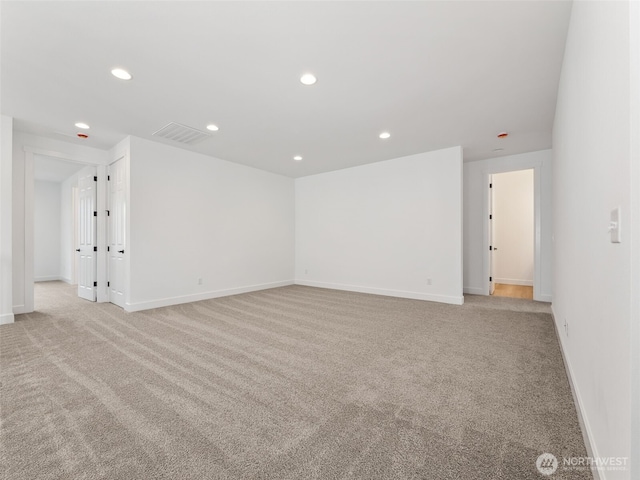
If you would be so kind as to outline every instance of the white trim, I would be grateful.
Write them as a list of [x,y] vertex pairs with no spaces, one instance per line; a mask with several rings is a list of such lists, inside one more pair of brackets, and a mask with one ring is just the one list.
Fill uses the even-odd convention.
[[[572,395],[575,406],[580,427],[588,457],[595,458],[599,457],[595,445],[592,441],[593,436],[589,422],[584,409],[580,392],[574,380],[573,370],[566,354],[564,341],[557,323],[556,317],[553,304],[551,307],[551,311],[554,328],[561,352]],[[606,480],[604,472],[592,467],[591,472],[595,480]]]
[[14,315],[28,313],[24,305],[14,305],[13,307],[13,311]]
[[489,272],[490,272],[489,245],[489,189],[490,175],[515,171],[529,170],[534,169],[534,262],[533,299],[537,301],[548,301],[543,299],[549,296],[541,294],[541,194],[542,170],[543,162],[540,160],[534,160],[522,164],[516,167],[512,166],[490,167],[486,168],[483,172],[484,183],[483,188],[483,271],[484,275],[483,282],[483,295],[489,295],[490,291]]
[[55,276],[48,276],[34,277],[34,282],[43,282],[54,281],[58,281],[62,280],[62,277],[54,275]]
[[6,314],[0,315],[0,325],[15,323],[15,318],[13,313],[9,314]]
[[404,298],[422,300],[457,305],[462,305],[464,302],[464,296],[451,296],[435,294],[427,294],[418,292],[402,291],[383,289],[373,287],[369,287],[312,281],[295,280],[295,285],[301,285],[322,288],[355,292]]
[[257,291],[291,285],[295,284],[293,280],[288,281],[284,281],[261,284],[215,291],[206,292],[181,296],[164,298],[153,300],[134,303],[125,303],[124,310],[128,312],[133,312],[193,302]]
[[512,279],[506,278],[497,278],[497,277],[493,279],[495,283],[511,285],[528,286],[533,286],[533,281],[531,280]]
[[463,289],[463,293],[467,294],[478,295],[485,295],[484,291],[482,288],[478,287],[464,287]]
[[538,295],[537,296],[536,301],[550,303],[552,302],[552,295],[550,294],[540,294]]
[[34,312],[34,242],[35,238],[34,211],[34,188],[35,184],[34,171],[34,155],[33,151],[25,147],[24,182],[24,276],[24,303],[25,313]]
[[73,163],[85,165],[89,165],[96,166],[105,164],[104,161],[97,161],[88,159],[78,160],[77,157],[71,156],[64,153],[59,152],[40,148],[36,148],[24,145],[23,150],[27,153],[51,157],[67,161]]

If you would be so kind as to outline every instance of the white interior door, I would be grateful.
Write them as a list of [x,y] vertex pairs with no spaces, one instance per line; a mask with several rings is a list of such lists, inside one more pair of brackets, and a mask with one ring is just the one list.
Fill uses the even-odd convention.
[[125,186],[125,159],[121,158],[109,166],[108,182],[109,188],[108,246],[109,270],[109,301],[123,308],[125,301],[124,283],[124,275],[125,235],[126,219]]
[[95,288],[97,266],[96,255],[96,235],[97,219],[96,214],[97,206],[96,183],[95,179],[97,171],[94,165],[83,169],[79,172],[78,185],[78,216],[77,220],[78,232],[78,244],[76,252],[78,271],[78,296],[91,301],[96,301],[96,286]]
[[493,296],[495,289],[496,254],[496,247],[495,243],[496,239],[495,230],[494,205],[493,175],[489,175],[489,229],[490,235],[489,242],[490,248],[489,257],[490,273],[489,271],[490,285],[489,294]]

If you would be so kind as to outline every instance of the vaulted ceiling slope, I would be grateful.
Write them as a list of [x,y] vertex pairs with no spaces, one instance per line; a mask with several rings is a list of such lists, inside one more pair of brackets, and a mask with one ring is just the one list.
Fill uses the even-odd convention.
[[[318,173],[462,144],[466,161],[550,148],[559,75],[572,3],[564,1],[265,2],[117,1],[2,1],[1,8],[2,113],[15,117],[15,129],[107,149],[128,135],[157,140],[208,155],[294,177]],[[220,128],[200,143],[186,146],[151,135],[171,121],[202,130],[211,122]],[[109,73],[115,67],[126,68],[134,77],[129,81],[118,80]],[[76,139],[76,121],[90,124],[89,139]],[[301,84],[300,76],[311,71],[318,79],[312,87]],[[505,140],[495,138],[503,129],[511,134]],[[387,140],[378,137],[383,130],[392,134]]]

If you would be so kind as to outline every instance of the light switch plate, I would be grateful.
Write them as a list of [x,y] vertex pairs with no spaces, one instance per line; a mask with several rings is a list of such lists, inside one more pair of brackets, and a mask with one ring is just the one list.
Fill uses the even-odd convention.
[[611,211],[610,224],[611,243],[621,243],[620,212],[620,206]]

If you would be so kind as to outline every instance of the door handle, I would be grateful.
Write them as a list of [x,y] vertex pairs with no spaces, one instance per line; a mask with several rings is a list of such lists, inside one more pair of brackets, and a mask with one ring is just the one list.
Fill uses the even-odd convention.
[[79,252],[81,251],[79,248],[74,251]]
[[122,253],[123,255],[124,251],[125,250],[118,250],[118,253]]

